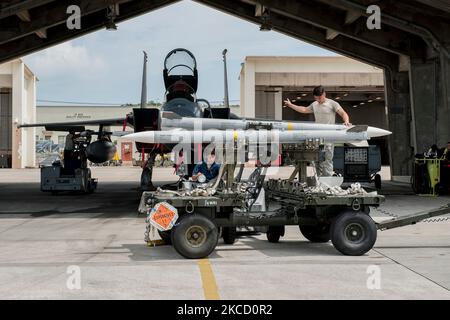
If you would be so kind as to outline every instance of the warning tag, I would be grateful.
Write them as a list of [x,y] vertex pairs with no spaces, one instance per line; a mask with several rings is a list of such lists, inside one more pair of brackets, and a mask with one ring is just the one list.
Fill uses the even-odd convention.
[[155,205],[149,212],[149,216],[148,218],[151,224],[161,231],[166,231],[172,229],[173,225],[174,225],[178,218],[178,212],[176,208],[166,202],[162,202]]

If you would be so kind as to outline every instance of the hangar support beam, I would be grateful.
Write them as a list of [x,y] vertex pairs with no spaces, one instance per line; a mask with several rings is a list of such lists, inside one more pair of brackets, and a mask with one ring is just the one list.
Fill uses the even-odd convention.
[[371,0],[335,0],[331,1],[325,0],[314,0],[341,10],[347,10],[356,11],[367,18],[370,14],[366,12],[369,5],[378,5],[382,11],[382,23],[386,26],[391,26],[421,37],[427,42],[429,46],[439,51],[439,48],[443,49],[449,54],[444,45],[448,41],[450,36],[446,30],[448,30],[448,22],[450,18],[450,12],[446,9],[433,4],[434,1],[428,1],[427,6],[420,2],[412,0],[387,0],[383,1]]
[[[84,1],[89,8],[96,6],[99,10],[92,12],[88,10],[89,14],[83,15],[81,20],[82,28],[78,29],[69,30],[64,23],[53,26],[47,29],[47,38],[41,38],[32,33],[27,35],[0,45],[0,63],[16,57],[31,53],[37,50],[43,49],[76,37],[104,28],[107,21],[106,14],[106,7],[108,2],[96,0],[97,1]],[[116,17],[115,22],[120,22],[139,15],[149,11],[155,10],[159,8],[175,2],[174,0],[145,0],[141,1],[131,1],[120,4],[120,15]],[[104,8],[102,11],[99,3],[104,3]]]
[[[69,16],[66,11],[69,6],[75,2],[72,0],[64,0],[62,1],[52,2],[36,9],[37,12],[30,10],[29,20],[17,21],[16,16],[11,16],[4,19],[0,20],[0,44],[15,40],[51,27],[62,24],[65,24],[68,17]],[[95,12],[106,9],[105,2],[103,1],[78,0],[77,4],[83,17]],[[122,3],[131,1],[122,0],[117,3]],[[47,13],[44,15],[38,13],[43,11]]]
[[436,144],[441,147],[445,145],[450,139],[450,104],[449,100],[450,80],[449,65],[450,59],[442,54],[440,59],[436,58],[424,61],[418,60],[412,60],[410,69],[411,95],[413,110],[415,147],[418,152],[422,152],[428,149],[432,144]]
[[0,4],[0,19],[13,15],[17,14],[19,12],[25,11],[45,4],[53,1],[55,0],[27,0],[23,1],[19,0],[13,0],[6,3],[4,3]]
[[380,30],[369,30],[366,25],[367,18],[353,18],[353,22],[349,25],[347,18],[347,12],[328,6],[319,6],[313,2],[289,0],[291,1],[275,0],[258,0],[253,3],[258,2],[270,8],[271,12],[275,12],[287,17],[310,24],[319,28],[332,30],[336,33],[391,52],[416,57],[424,57],[426,53],[426,43],[419,37],[396,28],[383,28]]
[[[346,37],[337,37],[332,40],[327,40],[325,29],[316,27],[307,23],[290,18],[276,13],[271,13],[271,23],[274,30],[321,47],[382,68],[388,68],[394,70],[398,70],[399,60],[398,55],[377,48]],[[242,2],[237,4],[226,0],[194,0],[224,12],[257,24],[261,24],[261,18],[255,16],[255,5]]]
[[391,169],[391,173],[394,179],[398,177],[410,176],[412,172],[412,164],[411,160],[414,155],[414,146],[411,135],[412,129],[413,128],[411,107],[409,79],[409,74],[407,71],[399,72],[393,72],[385,70],[385,91],[388,114],[388,118],[389,128],[392,134],[389,138],[389,148]]

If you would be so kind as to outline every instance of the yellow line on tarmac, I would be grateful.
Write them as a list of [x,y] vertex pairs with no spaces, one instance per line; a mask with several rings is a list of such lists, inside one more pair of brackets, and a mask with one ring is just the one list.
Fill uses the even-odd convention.
[[214,274],[211,267],[210,261],[206,258],[204,259],[198,260],[198,264],[200,271],[205,299],[208,300],[220,300],[220,298]]

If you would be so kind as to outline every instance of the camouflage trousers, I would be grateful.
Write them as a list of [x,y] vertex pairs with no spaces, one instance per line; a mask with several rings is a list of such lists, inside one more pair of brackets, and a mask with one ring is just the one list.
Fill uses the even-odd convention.
[[320,176],[332,176],[334,172],[333,160],[334,150],[334,144],[325,144],[324,147],[325,158],[323,162],[316,163],[316,167],[317,175]]

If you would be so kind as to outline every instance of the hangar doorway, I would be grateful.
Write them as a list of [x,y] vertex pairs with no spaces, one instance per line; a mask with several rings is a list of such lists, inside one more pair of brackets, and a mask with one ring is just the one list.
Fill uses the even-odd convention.
[[[327,90],[327,97],[338,102],[348,114],[353,124],[363,124],[388,130],[388,119],[383,87],[368,87],[364,88],[348,87],[329,87]],[[307,106],[314,101],[310,88],[296,88],[299,90],[283,91],[283,99],[287,98],[299,105]],[[382,165],[387,166],[390,164],[389,159],[388,137],[377,137],[368,141],[370,145],[376,145],[380,147],[382,158]],[[314,121],[314,115],[300,114],[289,108],[283,108],[282,120],[309,121]],[[338,115],[335,121],[341,122]]]
[[[349,115],[353,124],[363,124],[388,130],[388,125],[387,110],[384,95],[384,88],[366,88],[359,91],[352,91],[357,88],[351,87],[344,88],[327,88],[327,97],[336,101],[340,104]],[[256,105],[255,118],[268,119],[280,118],[276,116],[276,108],[280,109],[278,105],[280,100],[277,96],[282,95],[282,100],[289,99],[294,103],[303,106],[307,106],[314,101],[311,92],[312,88],[293,88],[290,90],[285,90],[261,87],[257,87],[255,99]],[[378,138],[372,138],[369,142],[370,145],[376,145],[380,147],[382,158],[382,166],[390,166],[389,156],[388,137],[380,137]],[[304,121],[314,121],[314,115],[310,114],[300,114],[289,108],[283,108],[281,112],[281,120]],[[337,123],[341,119],[337,115]]]
[[[415,152],[423,152],[435,143],[441,146],[447,143],[450,135],[450,103],[449,86],[450,50],[448,36],[450,7],[442,1],[411,0],[407,1],[343,0],[274,1],[268,0],[253,1],[249,0],[194,0],[194,1],[259,25],[261,31],[273,30],[382,68],[386,71],[386,98],[389,110],[389,128],[393,133],[390,138],[392,180],[408,181],[413,171],[413,160]],[[69,30],[66,25],[67,4],[55,0],[39,1],[16,1],[11,4],[0,5],[0,21],[11,26],[11,32],[6,32],[0,42],[0,63],[106,27],[110,30],[115,30],[115,24],[179,1],[180,0],[114,1],[114,6],[108,1],[80,1],[83,29]],[[375,29],[366,27],[374,13],[368,11],[369,5],[379,7],[374,11],[382,12],[382,19],[377,19],[379,25]],[[41,12],[43,19],[33,19],[33,13]],[[191,19],[183,27],[197,20]]]
[[0,88],[0,168],[11,168],[12,164],[12,135],[11,137],[12,129],[12,98],[11,89],[7,88]]
[[[314,100],[312,93],[313,88],[319,85],[323,85],[327,92],[327,97],[338,102],[349,115],[353,124],[362,124],[389,130],[388,118],[385,97],[385,77],[382,69],[346,57],[338,56],[308,57],[302,56],[273,57],[268,56],[248,56],[241,68],[241,88],[246,88],[241,94],[241,112],[242,116],[270,119],[297,121],[314,121],[314,115],[301,114],[289,108],[282,108],[284,99],[289,99],[295,104],[302,106],[309,106]],[[369,144],[379,146],[382,154],[382,164],[387,167],[390,163],[389,156],[388,137],[370,139]],[[335,122],[340,123],[341,119],[337,117]]]

